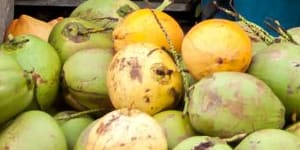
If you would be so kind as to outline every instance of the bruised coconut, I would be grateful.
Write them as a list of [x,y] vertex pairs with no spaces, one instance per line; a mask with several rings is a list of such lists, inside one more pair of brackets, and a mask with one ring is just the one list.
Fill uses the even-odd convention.
[[300,114],[300,53],[300,46],[294,44],[289,42],[282,42],[280,43],[272,44],[266,49],[255,55],[251,64],[249,68],[248,73],[264,81],[274,92],[286,107],[287,115],[289,116],[294,113],[295,114]]
[[126,107],[133,108],[137,108],[150,114],[154,114],[168,108],[171,108],[176,106],[181,98],[183,90],[182,80],[179,72],[171,57],[162,49],[152,44],[146,43],[137,43],[129,45],[122,50],[115,54],[108,68],[107,81],[108,92],[112,103],[115,108],[122,108]]
[[299,150],[300,148],[300,139],[296,136],[286,131],[278,129],[263,129],[265,130],[260,130],[253,133],[249,135],[239,143],[235,149],[236,150],[286,150]]
[[92,23],[79,18],[66,18],[55,25],[50,34],[48,42],[56,49],[63,63],[72,55],[78,51],[86,49],[97,48],[110,49],[113,45],[111,37],[111,28],[103,28],[96,25]]
[[197,82],[192,88],[190,92],[190,100],[188,106],[188,110],[191,123],[195,130],[208,136],[231,137],[237,134],[246,133],[250,133],[260,129],[269,128],[283,128],[285,121],[285,108],[281,102],[268,86],[263,82],[252,76],[245,73],[233,72],[218,72]]
[[74,108],[78,110],[82,110],[99,108],[106,112],[111,110],[113,108],[108,95],[108,91],[106,83],[107,68],[112,59],[113,54],[111,49],[90,49],[77,52],[68,59],[63,66],[64,96],[68,104]]
[[100,118],[95,121],[81,133],[80,137],[75,146],[74,150],[104,150],[102,149],[111,150],[116,150],[114,149],[123,150],[167,150],[167,142],[162,129],[158,123],[149,115],[136,109],[131,109],[123,108],[125,109],[116,110],[109,113]]

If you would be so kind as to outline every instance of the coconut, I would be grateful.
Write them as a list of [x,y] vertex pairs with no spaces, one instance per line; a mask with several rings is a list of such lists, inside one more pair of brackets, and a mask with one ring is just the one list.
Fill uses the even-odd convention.
[[60,72],[61,70],[61,62],[58,55],[55,50],[50,44],[43,40],[35,36],[31,35],[20,35],[4,43],[0,47],[0,54],[7,55],[15,59],[20,65],[23,70],[29,74],[34,83],[34,100],[32,106],[39,109],[45,110],[49,108],[54,102],[56,98],[58,92]]
[[226,71],[230,71],[245,72],[250,64],[252,56],[252,46],[251,41],[249,37],[245,31],[235,22],[223,19],[209,19],[201,22],[192,27],[185,36],[182,42],[181,48],[183,61],[186,65],[186,67],[193,77],[198,80],[215,72]]
[[68,149],[73,149],[75,144],[81,133],[84,129],[94,121],[94,119],[87,115],[84,115],[76,117],[72,117],[70,116],[74,114],[79,112],[73,111],[64,111],[57,113],[54,117],[57,121],[62,129],[63,132],[66,138]]
[[269,128],[282,128],[285,123],[285,109],[282,103],[267,85],[262,81],[252,76],[245,73],[235,72],[218,72],[197,82],[191,89],[189,97],[188,110],[191,123],[195,130],[208,136],[227,137],[231,137],[238,134],[246,133],[250,133],[260,129]]
[[136,43],[127,46],[124,50],[122,50],[115,54],[109,66],[107,74],[107,85],[110,98],[114,107],[117,108],[137,108],[152,115],[166,109],[173,108],[177,105],[181,98],[183,90],[182,79],[180,73],[172,59],[167,52],[155,45],[148,43]]
[[184,140],[177,145],[176,146],[173,150],[232,150],[232,148],[224,141],[216,137],[202,136],[192,136],[194,137],[190,137]]
[[112,59],[113,55],[111,49],[90,49],[77,52],[68,59],[63,66],[64,96],[68,104],[74,108],[78,110],[94,109],[99,108],[105,110],[106,112],[112,110],[113,107],[110,101],[108,94],[108,90],[106,84],[106,80],[107,70],[108,66]]
[[102,149],[111,150],[116,150],[114,149],[123,150],[167,150],[167,141],[165,137],[162,129],[158,123],[149,115],[139,110],[135,109],[129,109],[126,108],[113,111],[96,120],[83,131],[80,136],[75,146],[74,150],[104,150]]
[[[133,12],[124,18],[115,28],[113,32],[114,49],[117,51],[124,49],[127,45],[134,43],[142,42],[146,42],[154,44],[160,47],[163,47],[170,50],[170,45],[164,33],[164,31],[167,33],[168,37],[174,46],[175,50],[180,53],[181,51],[181,46],[184,35],[184,33],[181,27],[177,21],[173,17],[166,13],[158,10],[148,9],[141,9]],[[162,28],[159,26],[157,19],[161,23]],[[163,32],[162,27],[164,30]]]
[[107,28],[102,28],[92,23],[79,18],[65,18],[65,19],[55,25],[50,34],[48,42],[56,49],[63,63],[67,60],[68,56],[69,57],[78,51],[85,49],[98,48],[108,49],[112,48],[111,29]]
[[121,19],[127,15],[135,10],[139,9],[139,6],[132,1],[128,0],[88,0],[82,3],[74,9],[70,16],[73,17],[78,17],[86,20],[91,21],[102,27],[114,28],[115,26],[119,21]]
[[175,110],[168,110],[157,113],[153,116],[154,118],[160,125],[163,129],[168,143],[168,149],[172,149],[179,143],[185,139],[192,136],[196,135],[196,134],[191,125],[188,116],[183,114],[181,111]]
[[300,46],[287,42],[280,42],[282,43],[277,43],[270,46],[253,57],[253,60],[249,68],[248,73],[264,81],[273,91],[279,98],[282,102],[286,108],[287,116],[291,115],[292,113],[299,114],[300,112],[300,51]]
[[33,91],[34,86],[33,85],[33,81],[31,80],[29,75],[24,72],[23,71],[21,67],[14,59],[9,56],[0,54],[0,100],[1,98],[0,107],[0,124],[2,124],[21,112],[32,102],[33,98]]
[[67,145],[66,140],[62,131],[55,119],[45,112],[41,111],[33,110],[35,111],[30,111],[24,112],[17,116],[15,120],[4,130],[1,132],[0,139],[0,149],[3,150],[67,150]]
[[283,149],[290,150],[299,150],[300,148],[300,141],[298,137],[286,131],[278,129],[264,129],[255,132],[251,134],[244,139],[239,143],[235,149],[236,150],[251,150],[255,149],[260,150],[285,150]]

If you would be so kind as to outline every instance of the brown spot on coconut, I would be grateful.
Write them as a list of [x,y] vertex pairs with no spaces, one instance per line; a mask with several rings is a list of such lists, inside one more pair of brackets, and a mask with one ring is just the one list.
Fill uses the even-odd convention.
[[[196,83],[190,93],[190,102],[188,106],[189,117],[192,125],[197,132],[210,136],[229,137],[242,133],[250,133],[257,130],[267,128],[282,128],[285,122],[285,108],[281,102],[268,86],[253,76],[244,73],[236,72],[218,72],[209,77],[204,78]],[[262,83],[257,84],[258,82]]]
[[276,43],[271,45],[263,51],[257,54],[253,57],[253,61],[248,69],[248,73],[254,76],[263,81],[267,84],[278,97],[282,102],[286,108],[287,116],[289,116],[293,113],[300,114],[300,92],[296,92],[297,88],[300,84],[300,69],[295,66],[295,62],[300,63],[300,46],[289,42],[282,42],[280,43]]
[[[122,108],[126,107],[133,108],[137,108],[150,114],[154,114],[168,108],[175,107],[180,99],[183,91],[182,79],[179,71],[176,71],[177,67],[167,52],[159,48],[155,45],[147,43],[137,43],[129,45],[122,50],[115,54],[111,63],[110,67],[107,73],[107,85],[110,99],[115,108]],[[115,64],[115,61],[125,59],[124,63]],[[145,102],[145,92],[149,99]],[[151,55],[147,55],[154,49],[156,49]],[[113,69],[111,65],[116,65]],[[114,84],[115,81],[119,84]]]
[[[74,150],[104,150],[102,149],[111,150],[117,149],[122,150],[160,150],[167,150],[167,142],[162,129],[156,121],[149,115],[136,109],[129,109],[125,108],[123,109],[115,110],[109,113],[98,119],[92,124],[82,133],[77,142]],[[100,127],[102,132],[97,132]]]

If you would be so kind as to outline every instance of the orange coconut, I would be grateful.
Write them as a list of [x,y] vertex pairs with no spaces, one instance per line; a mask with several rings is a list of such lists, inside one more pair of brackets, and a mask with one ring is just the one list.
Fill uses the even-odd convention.
[[183,40],[182,47],[182,54],[183,60],[187,68],[190,72],[196,79],[200,79],[203,77],[219,71],[235,71],[242,72],[246,71],[249,65],[251,60],[252,52],[251,41],[246,32],[238,25],[235,22],[223,19],[210,19],[201,22],[197,24],[189,30]]
[[[150,9],[141,9],[133,12],[126,16],[115,28],[113,32],[114,48],[117,51],[124,48],[127,45],[132,43],[143,42],[152,43],[161,47],[169,49],[170,47],[164,34]],[[180,25],[176,21],[176,20],[169,15],[164,12],[156,10],[153,10],[165,30],[173,43],[174,46],[177,51],[180,52],[182,42],[184,35],[183,31]]]
[[48,38],[50,33],[52,29],[55,24],[63,19],[62,17],[57,17],[59,18],[54,19],[49,22],[48,23],[44,21],[34,17],[23,14],[18,18],[13,20],[9,25],[6,30],[5,40],[8,40],[8,35],[10,34],[14,36],[16,36],[24,34],[29,34],[34,35],[46,41],[48,41]]

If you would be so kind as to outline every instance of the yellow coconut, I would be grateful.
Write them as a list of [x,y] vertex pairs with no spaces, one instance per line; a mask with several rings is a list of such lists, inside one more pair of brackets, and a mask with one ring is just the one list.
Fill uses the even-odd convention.
[[180,73],[171,57],[163,50],[157,46],[149,43],[136,43],[129,45],[122,50],[115,54],[109,66],[107,73],[107,84],[109,96],[115,108],[122,108],[126,107],[133,108],[137,108],[152,115],[165,109],[170,108],[174,108],[178,103],[181,98],[183,91],[182,79]]
[[154,12],[157,18],[167,33],[173,43],[175,48],[177,52],[180,52],[182,42],[184,35],[183,31],[179,24],[176,21],[176,20],[166,13],[161,11],[156,10],[152,10],[153,12],[152,14],[151,9],[141,9],[133,12],[126,16],[115,28],[113,32],[114,48],[117,51],[121,50],[127,45],[132,43],[143,42],[148,42],[169,49],[170,47],[164,34],[162,30],[157,22],[153,14]]
[[138,150],[167,150],[167,141],[162,129],[158,123],[152,117],[145,113],[139,110],[135,109],[128,109],[124,109],[116,110],[111,112],[107,114],[95,121],[86,128],[81,134],[79,138],[76,143],[74,150]]
[[201,22],[191,28],[185,36],[183,40],[182,47],[182,51],[183,61],[190,72],[196,79],[200,79],[203,77],[219,71],[237,71],[242,72],[246,71],[250,63],[252,56],[252,50],[251,41],[249,37],[245,31],[235,22],[223,19],[210,19]]

